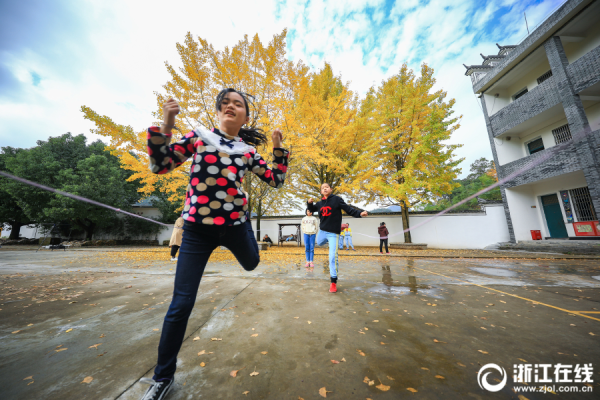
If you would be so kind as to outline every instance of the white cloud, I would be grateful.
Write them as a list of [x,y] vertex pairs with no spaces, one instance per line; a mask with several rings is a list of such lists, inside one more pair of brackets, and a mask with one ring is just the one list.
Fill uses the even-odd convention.
[[[8,10],[20,16],[24,26],[28,27],[27,35],[17,32],[10,38],[14,45],[0,45],[0,74],[13,74],[0,77],[0,85],[18,84],[19,92],[0,93],[0,145],[28,147],[41,140],[67,132],[88,134],[93,125],[84,119],[79,109],[83,104],[122,123],[141,130],[153,121],[151,113],[157,109],[154,95],[169,78],[163,61],[179,64],[175,43],[183,41],[187,31],[206,39],[217,48],[233,45],[245,35],[258,34],[264,42],[288,27],[288,57],[295,61],[300,59],[317,69],[327,60],[359,94],[396,72],[404,61],[417,72],[421,63],[426,62],[436,70],[437,86],[456,99],[456,115],[463,115],[461,126],[450,142],[465,144],[456,154],[466,158],[463,173],[474,159],[491,154],[481,110],[462,65],[480,63],[479,53],[492,54],[498,52],[494,43],[511,44],[526,34],[523,17],[526,11],[530,26],[537,24],[560,0],[550,0],[530,5],[518,0],[481,2],[474,0],[444,1],[397,1],[391,6],[387,0],[333,0],[277,0],[213,2],[171,1],[87,1],[65,0],[51,10],[65,23],[41,24],[38,16],[28,9]],[[33,86],[32,72],[42,77],[39,86]]]

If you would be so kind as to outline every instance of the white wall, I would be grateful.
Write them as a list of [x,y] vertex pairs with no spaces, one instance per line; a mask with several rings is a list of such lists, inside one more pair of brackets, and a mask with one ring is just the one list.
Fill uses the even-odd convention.
[[592,131],[600,129],[600,102],[596,103],[591,103],[591,101],[589,106],[585,107],[587,102],[584,102],[584,111],[586,115]]
[[[542,207],[541,200],[541,196],[552,194],[556,194],[560,200],[560,190],[567,190],[588,186],[582,171],[578,171],[571,173],[562,175],[558,177],[540,181],[534,184],[527,185],[506,189],[506,197],[509,208],[516,241],[531,240],[531,230],[540,230],[542,233],[542,237],[550,237]],[[563,208],[561,204],[561,209],[569,237],[576,236],[571,223],[566,223],[566,216]],[[536,206],[536,208],[531,208],[531,206]]]
[[580,41],[574,42],[570,42],[565,38],[561,38],[569,64],[574,62],[592,50],[600,45],[600,24],[596,24],[596,26],[588,31],[585,38]]
[[[489,245],[509,240],[508,230],[502,205],[485,206],[485,213],[463,214],[447,214],[433,220],[411,231],[413,243],[426,243],[429,248],[437,248],[456,249],[483,248]],[[356,219],[351,217],[343,217],[343,223],[349,223],[353,233],[353,244],[360,246],[379,246],[378,225],[384,221],[390,233],[389,243],[400,243],[404,242],[402,230],[402,219],[400,215],[381,215],[373,214],[365,218]],[[278,231],[278,223],[287,223],[300,222],[300,218],[296,219],[261,219],[261,238],[266,232],[276,242]],[[410,215],[410,225],[415,226],[433,216],[431,215]],[[294,228],[288,227],[283,230],[284,235],[293,233]],[[256,221],[252,220],[252,225],[256,231]]]

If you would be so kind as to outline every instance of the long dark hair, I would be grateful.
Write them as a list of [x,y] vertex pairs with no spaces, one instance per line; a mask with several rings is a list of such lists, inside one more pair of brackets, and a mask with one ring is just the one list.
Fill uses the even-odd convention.
[[[237,135],[246,143],[253,146],[258,146],[267,143],[267,138],[262,129],[256,127],[252,125],[253,126],[242,127]],[[227,88],[220,91],[216,99],[216,110],[221,112],[221,105],[227,94],[234,92],[240,95],[244,100],[245,107],[247,116],[250,116],[249,107],[250,103],[248,99],[250,98],[254,99],[254,96],[237,90],[232,88]]]

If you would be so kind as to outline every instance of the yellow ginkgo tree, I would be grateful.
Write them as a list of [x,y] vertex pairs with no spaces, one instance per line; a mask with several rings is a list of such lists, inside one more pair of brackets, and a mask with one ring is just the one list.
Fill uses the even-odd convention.
[[[187,34],[183,43],[176,43],[181,65],[178,69],[168,62],[164,63],[171,78],[163,87],[163,92],[155,92],[157,107],[154,117],[159,122],[162,118],[162,105],[170,96],[179,102],[181,111],[177,119],[177,127],[182,134],[199,125],[209,128],[218,127],[219,123],[216,117],[215,100],[219,91],[229,87],[253,95],[250,110],[250,125],[268,133],[277,127],[285,128],[285,105],[293,97],[299,82],[309,69],[300,62],[295,64],[287,59],[285,38],[286,30],[277,35],[265,46],[256,34],[251,40],[247,35],[234,46],[217,50],[204,39]],[[151,195],[156,190],[167,193],[170,201],[183,205],[190,161],[170,174],[156,175],[149,170],[146,152],[146,129],[138,131],[127,125],[121,125],[87,107],[81,106],[85,117],[97,125],[91,132],[108,138],[111,151],[120,157],[123,167],[135,172],[130,179],[141,181],[143,194]],[[294,207],[293,191],[288,183],[274,193],[272,188],[264,185],[248,173],[243,186],[249,194],[249,209],[258,214],[258,219],[264,213],[282,213]],[[272,143],[256,149],[267,158],[272,148]],[[293,136],[284,130],[284,137],[289,138]],[[293,174],[293,161],[288,171]],[[286,140],[285,145],[289,147],[290,141]]]
[[[462,145],[444,144],[459,126],[458,121],[461,117],[453,117],[454,99],[446,100],[447,93],[441,90],[433,91],[435,81],[432,68],[423,63],[418,77],[404,64],[398,73],[383,81],[379,87],[371,89],[363,101],[363,113],[370,116],[365,119],[366,128],[371,134],[355,167],[358,179],[369,200],[384,205],[400,205],[402,212],[403,230],[410,228],[408,210],[420,203],[428,203],[441,194],[450,192],[457,185],[453,181],[460,172],[458,165],[463,159],[455,157],[454,150]],[[406,231],[403,238],[406,243],[412,243],[410,231]]]

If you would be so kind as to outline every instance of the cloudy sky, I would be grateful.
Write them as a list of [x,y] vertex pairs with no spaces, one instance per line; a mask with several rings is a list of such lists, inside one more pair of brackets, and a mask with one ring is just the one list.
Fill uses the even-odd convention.
[[455,111],[462,116],[461,126],[450,142],[464,144],[457,154],[465,159],[462,173],[468,173],[468,165],[477,158],[491,156],[482,113],[462,64],[480,64],[480,54],[497,54],[496,42],[504,45],[517,43],[527,34],[523,12],[532,28],[565,0],[429,0],[329,0],[184,1],[82,0],[21,0],[0,1],[0,146],[31,147],[39,140],[69,132],[90,135],[91,123],[83,119],[80,107],[86,105],[118,122],[142,130],[153,121],[151,113],[157,108],[154,95],[169,78],[163,62],[179,64],[175,44],[183,41],[187,32],[205,38],[217,48],[233,45],[245,35],[258,33],[264,43],[287,27],[288,58],[302,61],[314,68],[320,68],[326,60],[360,94],[396,72],[404,61],[417,71],[423,61],[435,68],[438,87],[447,91],[456,101]]

